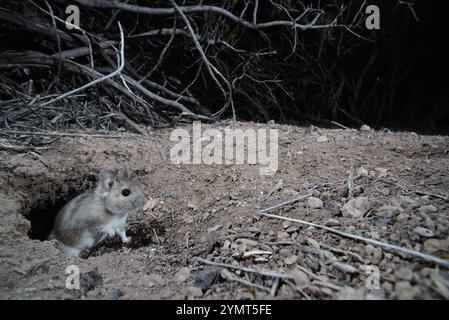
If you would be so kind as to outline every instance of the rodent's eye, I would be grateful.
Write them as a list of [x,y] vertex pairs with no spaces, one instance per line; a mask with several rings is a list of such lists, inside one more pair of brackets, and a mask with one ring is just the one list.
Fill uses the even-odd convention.
[[122,192],[121,192],[124,197],[126,197],[130,195],[131,191],[128,189],[123,189]]

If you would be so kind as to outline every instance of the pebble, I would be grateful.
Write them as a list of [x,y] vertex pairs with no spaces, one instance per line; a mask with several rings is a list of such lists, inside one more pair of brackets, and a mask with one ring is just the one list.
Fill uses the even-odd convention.
[[291,275],[295,278],[294,279],[296,285],[301,287],[310,285],[310,280],[307,274],[301,270],[300,270],[296,268],[291,271]]
[[290,239],[290,237],[289,233],[288,233],[284,231],[279,231],[277,234],[277,239],[280,240],[285,240]]
[[407,281],[411,281],[413,278],[414,273],[413,272],[412,270],[406,267],[402,267],[395,272],[395,276],[401,280]]
[[376,261],[380,261],[382,257],[382,249],[374,247],[373,245],[369,244],[368,243],[365,247],[365,251],[369,257]]
[[417,227],[413,229],[413,233],[414,232],[422,237],[429,238],[430,238],[434,237],[434,233],[430,230],[426,228],[422,227]]
[[326,220],[324,224],[326,226],[330,227],[339,226],[340,224],[340,222],[336,219],[331,219],[333,218]]
[[285,229],[289,228],[292,224],[292,222],[290,221],[286,221],[282,222],[282,227]]
[[365,197],[361,196],[363,197],[359,197],[350,200],[343,206],[342,211],[343,216],[350,217],[358,218],[362,217],[370,210],[371,206],[368,197]]
[[406,212],[402,212],[396,217],[396,221],[398,222],[402,222],[406,221],[409,217],[409,214],[405,213]]
[[287,257],[291,255],[291,253],[292,255],[291,250],[284,248],[279,250],[279,255],[283,257]]
[[298,259],[298,256],[294,255],[291,255],[289,256],[284,259],[284,263],[287,265],[291,265],[296,263]]
[[368,125],[364,124],[360,127],[360,131],[367,132],[371,131],[371,129]]
[[410,300],[414,298],[416,294],[419,289],[412,287],[410,283],[407,281],[404,281],[396,283],[395,288],[397,299],[402,300]]
[[297,231],[298,230],[298,226],[291,226],[285,230],[287,233],[292,233]]
[[422,214],[433,213],[438,211],[436,207],[432,205],[425,205],[427,206],[422,206],[418,209]]
[[351,265],[344,263],[340,263],[342,262],[335,261],[333,264],[334,268],[342,272],[349,274],[358,274],[359,272],[359,270],[355,267]]
[[184,283],[189,277],[191,269],[187,267],[183,267],[179,269],[179,270],[174,276],[174,281],[179,284]]
[[203,295],[203,293],[201,289],[196,287],[190,286],[188,287],[186,287],[183,291],[183,295],[185,299],[190,300],[197,298],[201,298]]
[[389,282],[384,282],[385,283],[382,283],[381,287],[385,290],[383,291],[389,292],[393,291],[393,285]]
[[390,218],[386,218],[376,217],[374,218],[373,218],[372,222],[375,226],[384,230],[386,230],[385,227],[391,223],[391,219]]
[[445,241],[437,239],[428,239],[423,243],[424,249],[428,252],[433,253],[439,251],[447,251],[448,249],[448,245]]
[[310,209],[320,209],[324,207],[323,201],[321,199],[314,197],[309,197],[307,201],[307,204]]
[[393,197],[392,202],[393,205],[398,205],[404,208],[416,208],[420,206],[421,204],[420,202],[409,197],[401,195],[395,195],[397,196]]
[[348,286],[345,286],[339,290],[336,294],[335,299],[338,300],[363,300],[365,299],[364,288],[361,288],[355,289]]
[[117,300],[125,294],[119,289],[115,289],[112,291],[111,298],[113,300]]
[[329,140],[327,136],[320,136],[317,138],[317,142],[319,143],[328,142]]
[[362,167],[361,167],[357,169],[357,175],[363,176],[367,176],[368,174],[368,170]]
[[435,224],[431,218],[427,215],[425,215],[425,223],[428,229],[433,230],[435,230]]
[[375,168],[375,171],[379,172],[379,177],[383,177],[387,176],[388,169],[380,167],[376,167],[378,168]]
[[388,204],[384,205],[377,210],[382,211],[380,212],[384,213],[390,217],[397,214],[401,213],[403,210],[400,206],[394,205],[386,205]]
[[319,245],[318,241],[315,241],[317,240],[311,238],[307,238],[306,240],[309,245],[314,248],[319,249],[320,249],[320,245]]

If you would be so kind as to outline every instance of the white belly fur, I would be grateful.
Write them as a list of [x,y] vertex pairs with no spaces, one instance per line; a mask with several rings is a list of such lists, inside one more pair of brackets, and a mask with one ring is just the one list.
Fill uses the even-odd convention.
[[104,232],[110,235],[119,234],[123,231],[124,231],[127,218],[127,215],[126,215],[122,217],[113,217],[107,224],[103,225],[102,230]]

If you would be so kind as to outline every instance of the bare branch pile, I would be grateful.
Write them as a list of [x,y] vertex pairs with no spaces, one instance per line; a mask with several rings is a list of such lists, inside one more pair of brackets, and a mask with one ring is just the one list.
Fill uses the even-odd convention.
[[[2,24],[0,58],[0,126],[7,130],[91,128],[108,131],[129,129],[143,134],[147,125],[153,128],[172,126],[178,123],[200,120],[212,122],[236,118],[257,121],[279,120],[283,122],[322,119],[336,120],[340,118],[359,123],[374,110],[367,108],[372,104],[377,88],[364,84],[372,82],[376,75],[372,68],[377,52],[360,59],[361,69],[346,68],[361,51],[374,46],[377,37],[364,27],[364,1],[326,1],[260,1],[256,0],[196,1],[132,1],[74,0],[80,9],[80,28],[66,29],[66,9],[73,1],[27,0],[1,4],[0,19]],[[392,113],[387,104],[384,114]]]

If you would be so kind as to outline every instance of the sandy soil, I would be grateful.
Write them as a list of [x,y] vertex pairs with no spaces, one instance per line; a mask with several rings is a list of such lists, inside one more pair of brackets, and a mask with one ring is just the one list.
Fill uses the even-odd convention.
[[[449,202],[443,199],[449,195],[449,136],[420,136],[414,133],[316,129],[271,124],[233,123],[231,128],[279,128],[279,170],[272,176],[260,176],[257,165],[175,165],[170,162],[170,130],[153,131],[146,137],[141,136],[113,139],[61,137],[21,138],[22,143],[32,142],[36,148],[31,151],[0,150],[0,299],[182,299],[187,298],[220,299],[449,299],[449,276],[446,267],[392,250],[335,235],[320,229],[257,215],[258,210],[310,193],[314,196],[269,212],[274,214],[307,221],[418,251],[444,259],[449,259]],[[87,256],[66,259],[51,241],[43,241],[59,208],[76,195],[95,186],[101,168],[120,168],[124,162],[130,162],[145,193],[158,201],[154,208],[130,217],[128,231],[133,240],[130,245],[122,245],[118,239],[108,241]],[[278,277],[263,276],[253,272],[209,266],[194,257],[241,267],[267,270],[278,273]],[[81,290],[65,289],[68,265],[77,265],[81,272]],[[358,218],[339,209],[352,199],[362,202],[363,211]],[[379,288],[367,286],[367,267],[379,268]],[[17,145],[18,141],[1,139],[0,145]],[[352,189],[348,188],[349,172],[355,177]],[[282,185],[273,188],[282,178]]]

